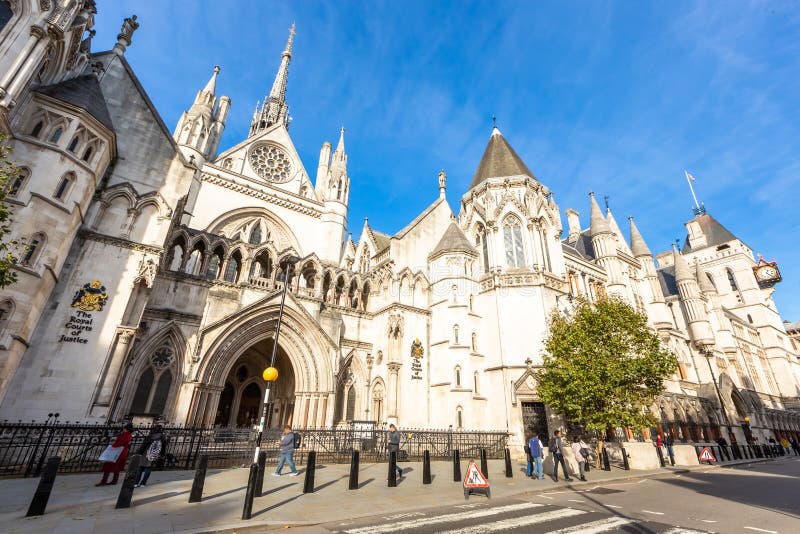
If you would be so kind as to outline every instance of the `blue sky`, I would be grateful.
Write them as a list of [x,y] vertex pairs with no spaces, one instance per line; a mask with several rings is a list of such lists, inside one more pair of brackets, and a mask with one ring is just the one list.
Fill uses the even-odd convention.
[[215,63],[222,66],[217,90],[232,97],[232,108],[221,149],[244,139],[255,102],[269,91],[291,23],[298,24],[287,95],[293,120],[290,132],[312,180],[323,140],[336,141],[340,124],[345,126],[351,178],[350,228],[357,237],[366,216],[374,228],[393,234],[437,198],[437,172],[444,167],[448,175],[448,199],[455,210],[473,175],[491,131],[491,116],[540,181],[552,189],[561,209],[576,208],[588,226],[588,191],[607,196],[618,222],[633,214],[651,249],[661,251],[686,234],[683,223],[690,218],[692,201],[682,170],[694,173],[698,196],[717,219],[767,259],[777,259],[784,277],[774,296],[784,319],[800,320],[800,227],[797,194],[800,176],[800,14],[792,2],[409,2],[330,2],[98,0],[96,51],[112,47],[123,17],[136,12],[141,26],[126,54],[170,129],[207,80]]

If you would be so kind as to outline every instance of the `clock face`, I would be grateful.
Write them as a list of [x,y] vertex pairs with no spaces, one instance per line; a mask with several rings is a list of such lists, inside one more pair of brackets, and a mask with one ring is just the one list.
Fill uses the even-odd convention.
[[764,266],[758,270],[758,278],[761,280],[766,280],[776,278],[778,273],[775,267],[769,266]]

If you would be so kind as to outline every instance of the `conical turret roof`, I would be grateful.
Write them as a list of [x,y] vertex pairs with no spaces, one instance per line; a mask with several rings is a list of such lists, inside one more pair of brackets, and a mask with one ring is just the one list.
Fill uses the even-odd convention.
[[675,269],[675,280],[679,282],[686,280],[693,279],[694,277],[686,260],[682,254],[678,251],[677,247],[673,244],[673,254]]
[[700,290],[705,294],[712,293],[716,293],[716,289],[708,276],[702,269],[699,261],[697,261],[695,265],[695,275],[697,279],[699,286]]
[[429,256],[434,256],[444,252],[460,252],[475,255],[475,248],[455,221],[452,221],[446,230],[439,242]]
[[535,179],[534,175],[502,135],[497,127],[494,128],[470,186],[470,190],[489,178],[525,175]]
[[590,195],[591,202],[590,221],[590,235],[594,236],[604,232],[608,233],[611,232],[608,222],[605,218],[596,200],[593,191]]
[[635,257],[644,256],[652,256],[651,252],[634,222],[633,216],[629,217],[631,242],[631,249]]

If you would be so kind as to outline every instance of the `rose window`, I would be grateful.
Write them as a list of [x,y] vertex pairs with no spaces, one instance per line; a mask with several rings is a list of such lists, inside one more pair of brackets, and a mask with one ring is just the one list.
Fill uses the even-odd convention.
[[169,347],[161,347],[152,354],[151,359],[151,363],[155,369],[162,369],[167,367],[171,365],[175,358],[174,354]]
[[260,145],[251,150],[249,157],[249,161],[251,166],[260,177],[272,182],[284,182],[290,179],[291,163],[287,154],[275,145]]

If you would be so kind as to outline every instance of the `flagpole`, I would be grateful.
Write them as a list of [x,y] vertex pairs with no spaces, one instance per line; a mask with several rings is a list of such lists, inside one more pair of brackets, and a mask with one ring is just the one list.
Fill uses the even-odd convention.
[[689,174],[685,169],[684,171],[688,185],[689,185],[692,196],[697,210],[700,210],[700,206],[694,190],[692,184],[692,179]]

